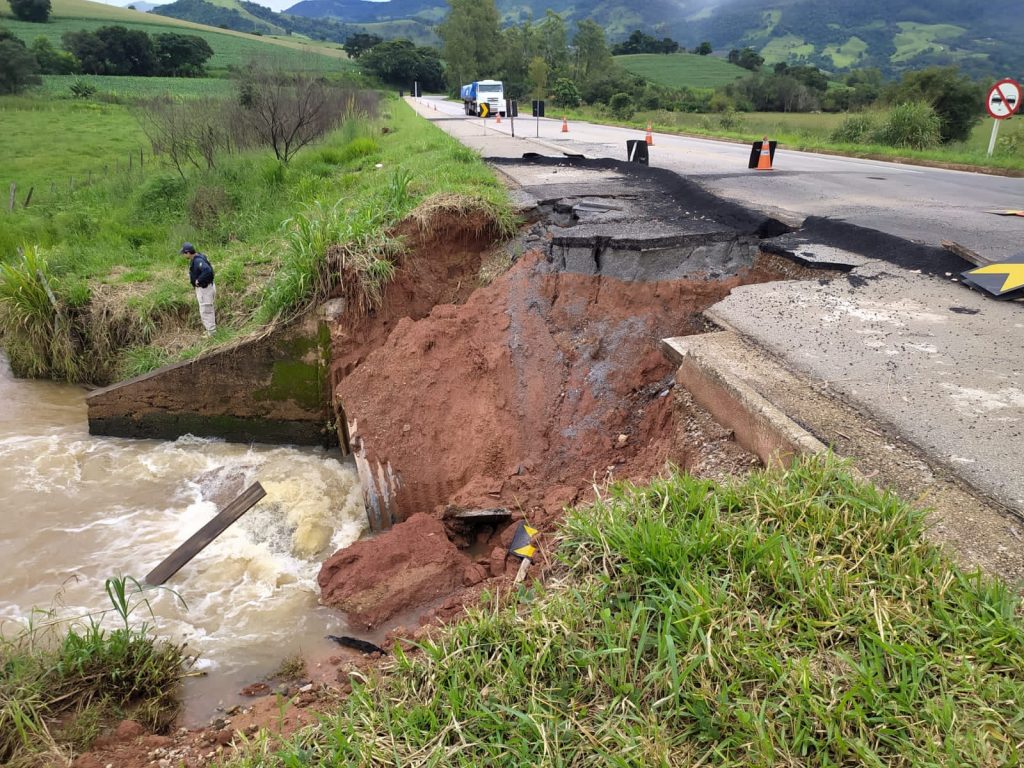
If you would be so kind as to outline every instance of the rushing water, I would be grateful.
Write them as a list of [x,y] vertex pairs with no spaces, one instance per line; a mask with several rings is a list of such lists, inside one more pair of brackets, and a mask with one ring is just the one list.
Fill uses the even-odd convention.
[[0,564],[0,616],[5,634],[15,629],[11,622],[25,622],[35,608],[54,608],[62,615],[81,615],[111,607],[103,588],[105,578],[115,575],[142,577],[245,487],[258,479],[268,495],[168,582],[188,606],[166,591],[149,593],[153,616],[141,608],[134,616],[149,621],[162,637],[187,643],[209,675],[187,680],[185,722],[193,725],[210,717],[216,704],[237,701],[236,690],[272,672],[289,654],[327,655],[326,633],[344,634],[344,617],[317,605],[316,575],[323,556],[358,539],[365,529],[366,518],[354,468],[323,452],[293,448],[248,446],[187,437],[171,442],[92,437],[88,434],[83,390],[77,387],[13,378],[5,360],[0,356]]

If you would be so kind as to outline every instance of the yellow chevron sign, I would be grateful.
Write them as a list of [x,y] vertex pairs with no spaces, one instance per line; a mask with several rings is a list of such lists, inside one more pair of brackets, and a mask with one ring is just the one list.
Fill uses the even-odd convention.
[[480,103],[480,117],[485,118],[489,115],[489,107],[487,103]]
[[976,268],[962,273],[962,277],[971,283],[996,296],[1002,296],[1024,287],[1024,252],[1003,261]]
[[515,532],[509,548],[510,552],[522,558],[532,559],[537,549],[532,543],[532,539],[539,531],[527,525],[523,522],[520,522],[519,526]]

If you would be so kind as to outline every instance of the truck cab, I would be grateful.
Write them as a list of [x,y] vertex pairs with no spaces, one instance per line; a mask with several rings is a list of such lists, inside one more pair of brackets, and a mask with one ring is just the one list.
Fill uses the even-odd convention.
[[505,100],[502,81],[494,80],[482,80],[461,86],[461,96],[464,103],[464,107],[466,115],[478,116],[482,114],[482,105],[486,103],[487,107],[486,115],[505,114]]

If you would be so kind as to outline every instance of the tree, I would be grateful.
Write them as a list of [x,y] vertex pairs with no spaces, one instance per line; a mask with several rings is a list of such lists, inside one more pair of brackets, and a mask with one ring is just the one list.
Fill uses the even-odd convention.
[[531,92],[535,99],[543,99],[546,94],[549,70],[547,62],[541,56],[535,56],[530,62],[528,69]]
[[9,4],[12,12],[17,19],[29,22],[46,22],[50,16],[51,10],[51,4],[50,0],[9,0]]
[[128,29],[122,26],[100,27],[93,32],[81,31],[65,32],[62,37],[63,46],[79,60],[83,72],[87,74],[152,76],[157,73],[158,66],[153,41],[148,34],[142,31]]
[[442,56],[447,65],[448,83],[453,89],[462,84],[495,76],[500,60],[499,42],[502,38],[500,31],[500,16],[494,0],[448,0],[451,9],[446,19],[437,28],[443,43]]
[[568,61],[567,38],[566,26],[562,17],[548,9],[544,19],[536,25],[535,32],[537,44],[537,52],[547,63],[549,71],[557,75],[567,74],[566,69]]
[[659,40],[638,30],[634,30],[626,40],[612,48],[612,54],[617,55],[647,53],[673,53],[678,51],[680,47],[677,42],[667,37]]
[[180,77],[201,77],[205,75],[205,64],[215,54],[207,40],[199,36],[174,33],[162,33],[154,36],[153,40],[157,74],[165,76]]
[[581,99],[580,93],[575,82],[567,78],[561,78],[556,80],[552,89],[553,100],[556,106],[567,107],[575,107],[579,106]]
[[346,39],[342,47],[350,58],[355,59],[359,59],[366,51],[383,42],[383,38],[378,35],[360,32],[349,35]]
[[900,82],[887,92],[886,101],[890,104],[924,101],[932,106],[939,118],[941,141],[947,143],[966,140],[970,135],[972,128],[981,120],[981,106],[984,102],[983,89],[955,67],[932,67],[928,69],[906,72]]
[[[13,94],[21,92],[30,86],[40,84],[39,67],[35,58],[22,41],[11,36],[2,36],[0,40],[0,94]],[[6,31],[0,30],[0,36]]]
[[595,22],[589,19],[578,21],[577,32],[573,40],[576,51],[576,80],[584,80],[599,76],[610,69],[612,65],[612,59],[603,28]]
[[620,92],[613,95],[609,101],[609,106],[613,115],[620,120],[629,120],[633,116],[635,108],[630,94],[624,92]]
[[757,53],[753,48],[747,47],[741,49],[732,49],[727,56],[727,60],[732,63],[749,70],[754,71],[758,70],[764,62],[764,58]]
[[703,41],[697,47],[694,52],[699,55],[704,56],[708,55],[712,53],[713,49],[709,41]]
[[429,47],[416,47],[410,40],[394,40],[377,44],[362,55],[360,62],[363,70],[377,77],[385,83],[411,88],[414,81],[418,81],[424,90],[436,91],[444,88],[444,72],[436,50]]
[[41,74],[55,74],[60,75],[73,74],[78,71],[78,63],[75,57],[65,51],[54,48],[46,36],[38,36],[33,42],[30,49],[39,64],[39,70]]
[[238,101],[240,113],[237,119],[248,129],[253,141],[271,147],[279,161],[286,163],[303,147],[320,138],[338,126],[347,113],[352,103],[349,92],[307,72],[295,72],[251,66],[241,73],[238,85]]

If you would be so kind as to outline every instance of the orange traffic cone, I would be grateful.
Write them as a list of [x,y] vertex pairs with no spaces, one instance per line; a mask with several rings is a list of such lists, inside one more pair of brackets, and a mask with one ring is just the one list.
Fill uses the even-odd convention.
[[768,137],[764,137],[763,139],[757,166],[755,170],[772,170],[771,154]]
[[568,129],[567,121],[565,116],[563,116],[563,121],[562,125],[561,132],[565,133],[569,132],[569,127]]
[[653,146],[652,126],[651,122],[648,122],[646,134],[645,141],[648,146]]
[[501,116],[500,112],[496,112],[496,125],[500,124],[501,122]]

